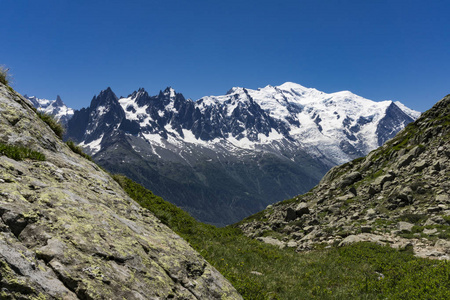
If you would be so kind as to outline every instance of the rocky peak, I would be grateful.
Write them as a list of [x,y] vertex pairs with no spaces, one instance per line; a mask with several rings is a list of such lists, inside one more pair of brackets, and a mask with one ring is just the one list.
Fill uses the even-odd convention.
[[151,98],[148,93],[144,88],[139,88],[138,91],[133,92],[128,98],[133,98],[136,103],[139,106],[149,105],[151,101]]
[[109,86],[107,89],[101,91],[98,96],[94,96],[91,102],[90,106],[91,110],[95,109],[101,106],[113,106],[117,104],[118,104],[118,98]]
[[[7,295],[13,299],[104,299],[242,299],[228,282],[181,238],[164,225],[145,209],[138,206],[119,186],[110,176],[93,163],[72,152],[34,112],[31,107],[22,97],[0,84],[0,142],[11,145],[28,147],[45,155],[46,161],[25,160],[19,162],[0,154],[0,277],[1,295]],[[113,94],[108,92],[98,96],[101,98]]]
[[[361,241],[368,241],[390,245],[399,249],[411,248],[419,256],[446,259],[450,258],[450,185],[448,181],[450,175],[450,95],[444,98],[385,144],[368,155],[332,169],[325,175],[318,185],[308,193],[270,206],[264,211],[242,222],[240,226],[248,235],[265,241],[271,232],[275,231],[281,247],[294,247],[299,251],[310,250],[325,244],[331,247]],[[402,112],[392,103],[388,108],[390,114],[397,114]]]
[[60,96],[58,94],[55,102],[56,107],[57,106],[63,106],[64,104]]
[[399,108],[395,103],[391,101],[390,105],[387,107],[386,112],[384,117],[378,124],[376,132],[378,137],[378,145],[382,145],[388,140],[394,137],[396,133],[396,128],[404,128],[406,124],[408,124],[414,120],[411,117]]
[[227,91],[226,94],[227,95],[233,94],[239,91],[240,90],[242,90],[242,87],[233,87]]

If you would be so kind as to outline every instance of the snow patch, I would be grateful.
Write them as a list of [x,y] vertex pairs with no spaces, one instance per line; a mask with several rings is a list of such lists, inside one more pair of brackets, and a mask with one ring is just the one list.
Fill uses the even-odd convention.
[[102,134],[99,138],[89,143],[85,143],[84,141],[78,145],[81,146],[81,147],[89,149],[89,150],[91,153],[93,155],[97,153],[101,150],[101,144],[104,134]]

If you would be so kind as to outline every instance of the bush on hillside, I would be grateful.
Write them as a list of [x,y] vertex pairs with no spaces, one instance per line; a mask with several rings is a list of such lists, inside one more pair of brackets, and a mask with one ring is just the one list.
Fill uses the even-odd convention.
[[87,155],[89,154],[84,153],[82,148],[81,147],[76,145],[72,140],[70,140],[66,142],[66,143],[73,152],[78,154],[83,157],[91,161],[93,161],[91,156]]
[[48,114],[41,112],[37,111],[37,114],[40,118],[42,120],[48,125],[50,126],[50,127],[59,138],[62,139],[64,132],[64,127],[52,116]]
[[5,68],[4,66],[0,66],[0,82],[6,85],[8,85],[9,82],[8,77],[9,77],[8,73],[9,69]]

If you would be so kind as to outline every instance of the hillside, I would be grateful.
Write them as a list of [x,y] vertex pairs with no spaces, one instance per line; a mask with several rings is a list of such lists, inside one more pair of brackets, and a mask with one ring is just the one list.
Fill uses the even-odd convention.
[[227,280],[176,234],[145,209],[136,204],[110,176],[93,163],[72,152],[37,115],[29,102],[4,84],[0,85],[0,299],[242,299]]
[[332,169],[327,173],[317,186],[307,193],[268,207],[267,209],[242,221],[238,226],[249,236],[282,247],[288,247],[301,251],[345,245],[361,241],[368,241],[404,250],[409,249],[419,256],[432,258],[449,259],[450,253],[450,95],[441,100],[415,122],[410,124],[395,137],[368,155]]

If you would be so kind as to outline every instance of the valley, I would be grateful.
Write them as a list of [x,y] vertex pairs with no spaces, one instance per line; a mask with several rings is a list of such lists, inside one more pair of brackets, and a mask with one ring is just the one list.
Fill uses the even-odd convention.
[[118,98],[110,88],[105,89],[92,99],[90,106],[74,112],[73,116],[67,121],[65,139],[75,141],[103,167],[111,172],[125,175],[188,212],[200,221],[220,226],[231,224],[263,209],[268,205],[306,192],[316,185],[330,168],[366,154],[392,137],[421,114],[392,101],[374,102],[346,91],[329,94],[293,83],[289,82],[279,86],[268,86],[255,90],[238,87],[230,89],[225,96],[209,96],[193,101],[169,87],[152,97],[142,88],[125,97]]

